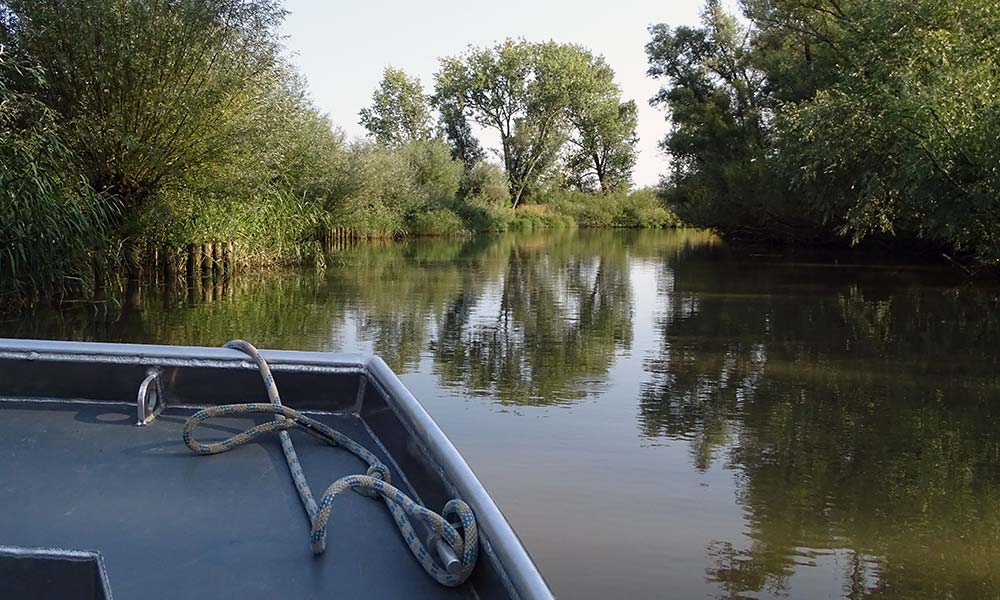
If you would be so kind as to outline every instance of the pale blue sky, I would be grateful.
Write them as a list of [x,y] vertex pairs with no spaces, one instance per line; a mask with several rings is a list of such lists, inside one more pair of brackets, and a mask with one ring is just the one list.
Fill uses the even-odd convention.
[[[626,98],[636,100],[639,110],[639,158],[634,177],[636,185],[654,184],[666,168],[666,160],[656,147],[666,131],[663,113],[648,106],[648,100],[660,85],[646,76],[645,44],[648,39],[647,26],[660,21],[675,25],[696,23],[702,0],[659,1],[641,0],[508,0],[493,2],[438,0],[425,2],[387,1],[357,1],[287,0],[285,6],[290,11],[284,28],[288,45],[307,80],[315,102],[351,137],[365,134],[358,122],[358,111],[367,105],[386,65],[391,65],[419,78],[430,93],[439,57],[460,53],[470,45],[488,45],[508,37],[578,43],[606,57]],[[488,147],[493,140],[489,137],[482,138]]]

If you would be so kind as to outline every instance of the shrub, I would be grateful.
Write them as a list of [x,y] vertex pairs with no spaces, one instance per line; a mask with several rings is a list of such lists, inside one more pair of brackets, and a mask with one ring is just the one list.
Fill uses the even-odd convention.
[[329,226],[349,228],[363,235],[374,237],[392,237],[406,233],[404,214],[419,207],[417,188],[409,162],[400,153],[368,143],[357,143],[352,145],[342,165],[335,185],[337,198],[324,216],[324,220]]
[[414,204],[422,204],[421,208],[449,203],[455,199],[459,192],[463,174],[463,165],[461,161],[452,159],[450,147],[440,139],[421,141],[413,141],[401,147],[399,152],[408,164],[416,196]]
[[515,231],[531,231],[542,228],[575,228],[577,224],[572,216],[555,211],[546,205],[536,204],[530,205],[522,205],[514,211],[514,215],[509,228]]
[[460,196],[465,202],[491,208],[506,207],[510,206],[510,199],[509,188],[506,175],[501,167],[492,164],[484,161],[480,161],[465,172],[461,185]]
[[544,205],[553,211],[573,218],[580,227],[593,228],[619,227],[630,228],[646,228],[675,227],[680,225],[680,221],[669,209],[665,208],[653,190],[641,189],[629,194],[622,192],[603,195],[597,195],[571,190],[560,190],[552,191],[544,197]]
[[426,236],[444,236],[467,235],[469,232],[459,215],[450,209],[440,208],[414,214],[410,219],[408,225],[408,230],[411,235]]

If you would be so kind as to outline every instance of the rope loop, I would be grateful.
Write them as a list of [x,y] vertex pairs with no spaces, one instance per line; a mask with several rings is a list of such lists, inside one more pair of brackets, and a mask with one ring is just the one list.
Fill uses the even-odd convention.
[[[219,454],[248,443],[266,434],[277,432],[294,483],[311,523],[310,544],[313,553],[318,554],[325,552],[327,527],[335,498],[349,488],[364,496],[383,499],[406,544],[428,574],[444,586],[460,586],[469,576],[475,566],[478,550],[478,532],[474,515],[468,504],[458,498],[447,501],[440,515],[417,503],[391,484],[390,469],[372,453],[349,437],[323,423],[282,405],[276,384],[267,363],[254,346],[243,340],[232,340],[225,347],[241,351],[251,357],[258,366],[270,400],[270,404],[254,403],[216,406],[200,410],[188,419],[183,428],[183,441],[195,453],[201,455]],[[289,434],[290,429],[298,429],[333,446],[339,446],[349,450],[369,465],[365,475],[348,475],[331,483],[317,504],[303,472]],[[273,414],[274,418],[218,442],[202,443],[195,439],[193,431],[207,420],[220,417],[248,416],[255,414]],[[453,551],[459,562],[449,570],[438,564],[416,534],[410,518],[418,520],[432,533],[431,542],[439,538]],[[448,519],[449,515],[458,519],[454,526]]]

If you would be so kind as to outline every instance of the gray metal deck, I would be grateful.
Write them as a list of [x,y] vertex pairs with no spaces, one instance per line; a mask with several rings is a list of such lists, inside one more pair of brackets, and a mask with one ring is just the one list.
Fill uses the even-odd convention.
[[[172,598],[552,598],[544,582],[488,495],[435,425],[380,360],[312,353],[266,353],[286,403],[341,431],[373,451],[392,471],[392,483],[436,512],[449,497],[461,497],[472,505],[481,529],[480,558],[470,580],[460,588],[444,588],[427,575],[405,545],[383,502],[348,492],[335,500],[325,553],[314,557],[309,546],[309,522],[293,486],[276,435],[211,457],[195,455],[182,443],[182,424],[200,405],[263,401],[263,387],[253,365],[233,350],[32,342],[0,339],[0,546],[37,547],[98,551],[103,557],[112,594],[117,600]],[[291,432],[305,473],[317,495],[343,475],[365,473],[366,465],[348,451],[326,445],[298,431]],[[136,427],[135,390],[151,365],[162,369],[168,406],[149,426]],[[212,420],[199,429],[200,441],[225,438],[269,417]]]
[[[97,550],[103,555],[112,592],[118,599],[255,598],[468,597],[460,590],[444,588],[428,577],[406,547],[382,502],[351,493],[338,499],[330,525],[328,552],[315,557],[309,549],[309,523],[294,488],[276,438],[219,455],[197,457],[181,442],[181,428],[191,410],[169,409],[147,427],[135,427],[134,407],[88,404],[6,403],[0,403],[0,460],[5,464],[0,489],[0,535],[5,545]],[[305,472],[318,493],[339,476],[364,472],[367,467],[349,452],[331,447],[301,433],[292,432]],[[368,447],[389,463],[357,417],[328,415],[319,418]],[[229,435],[253,425],[249,420],[227,420],[236,427],[214,432]],[[202,437],[220,427],[209,424]]]

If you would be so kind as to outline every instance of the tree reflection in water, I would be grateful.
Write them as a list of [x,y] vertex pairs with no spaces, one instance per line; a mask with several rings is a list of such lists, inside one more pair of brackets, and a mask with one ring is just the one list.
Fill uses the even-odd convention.
[[804,267],[793,262],[743,261],[715,251],[702,251],[670,266],[672,286],[665,294],[669,304],[660,321],[662,352],[646,365],[654,375],[640,398],[640,427],[645,436],[690,440],[694,467],[705,470],[719,460],[735,473],[739,500],[747,517],[746,540],[719,540],[706,550],[714,565],[706,575],[731,597],[804,593],[790,583],[802,566],[819,564],[840,569],[845,597],[989,597],[1000,589],[1000,431],[997,424],[1000,371],[1000,323],[996,319],[997,289],[928,284],[928,275],[871,266],[849,269]]

